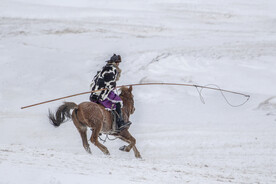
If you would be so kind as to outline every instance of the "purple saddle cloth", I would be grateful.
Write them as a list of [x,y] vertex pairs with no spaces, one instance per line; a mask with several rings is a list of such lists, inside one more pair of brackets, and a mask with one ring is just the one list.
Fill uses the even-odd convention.
[[115,93],[113,92],[115,91],[111,91],[106,99],[102,101],[101,100],[97,101],[92,101],[98,103],[102,105],[108,110],[111,111],[109,110],[114,110],[116,109],[116,105],[117,103],[121,103],[122,105],[122,99]]

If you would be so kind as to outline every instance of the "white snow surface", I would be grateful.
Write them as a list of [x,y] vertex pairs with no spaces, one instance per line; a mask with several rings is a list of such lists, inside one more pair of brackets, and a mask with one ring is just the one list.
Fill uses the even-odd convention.
[[[114,1],[104,0],[0,0],[0,105],[0,184],[31,184],[142,183],[276,183],[276,69],[276,0],[207,0],[118,0]],[[214,83],[224,89],[236,91],[251,95],[250,100],[243,106],[234,108],[227,105],[219,92],[205,89],[202,93],[206,104],[201,103],[197,90],[193,87],[161,86],[147,86],[133,87],[136,111],[131,118],[132,124],[130,131],[137,141],[137,147],[143,158],[137,160],[132,152],[121,152],[118,148],[126,143],[119,140],[105,142],[111,154],[107,157],[91,143],[92,155],[87,154],[82,146],[81,139],[73,123],[69,121],[57,128],[48,123],[48,109],[54,110],[64,101],[82,102],[89,100],[89,94],[21,110],[22,106],[90,90],[89,86],[93,77],[113,53],[120,54],[123,61],[120,65],[123,71],[119,85],[148,82],[169,82],[205,85]],[[243,102],[246,98],[237,95],[225,93],[228,100],[235,105]]]

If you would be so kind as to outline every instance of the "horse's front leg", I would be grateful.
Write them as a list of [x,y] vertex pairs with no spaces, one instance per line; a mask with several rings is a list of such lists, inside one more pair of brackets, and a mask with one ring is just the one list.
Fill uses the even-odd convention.
[[119,135],[119,138],[124,141],[130,144],[127,146],[125,146],[125,145],[120,148],[121,151],[124,151],[129,152],[133,147],[134,154],[135,152],[135,157],[137,158],[141,158],[140,152],[138,150],[135,145],[136,143],[136,139],[131,135],[127,129],[123,130]]
[[135,145],[134,144],[133,149],[134,153],[136,158],[142,158],[140,153]]

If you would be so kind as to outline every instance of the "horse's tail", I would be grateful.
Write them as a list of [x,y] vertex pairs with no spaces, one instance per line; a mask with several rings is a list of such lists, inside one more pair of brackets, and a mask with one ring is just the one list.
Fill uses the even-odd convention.
[[77,109],[78,105],[73,102],[64,102],[64,104],[59,107],[56,112],[55,115],[49,111],[49,115],[48,116],[52,125],[56,126],[54,127],[59,127],[62,123],[66,122],[65,120],[66,118],[71,119],[72,117],[70,111],[70,110],[75,109]]

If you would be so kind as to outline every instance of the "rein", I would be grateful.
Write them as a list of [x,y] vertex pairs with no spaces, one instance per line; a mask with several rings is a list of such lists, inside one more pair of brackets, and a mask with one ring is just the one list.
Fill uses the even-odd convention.
[[[193,84],[175,83],[139,83],[137,84],[131,84],[119,86],[115,87],[114,89],[123,87],[124,86],[137,86],[156,85],[177,86],[181,86],[194,87],[196,88],[199,94],[201,100],[204,105],[205,103],[202,94],[202,90],[205,89],[215,90],[220,91],[222,95],[228,104],[233,107],[238,107],[243,105],[250,99],[250,95],[233,91],[222,89],[216,85],[212,84],[205,85],[205,86]],[[84,92],[71,95],[50,100],[26,106],[21,107],[21,109],[29,108],[35,106],[41,105],[47,103],[72,97],[86,94],[94,92],[98,92],[100,91],[107,90],[107,88],[103,89],[97,90],[92,91]],[[246,101],[238,105],[233,105],[229,103],[229,102],[223,93],[223,92],[232,93],[232,94],[241,95],[247,98]],[[216,87],[208,87],[211,86],[211,85]],[[201,88],[200,90],[197,88]]]

